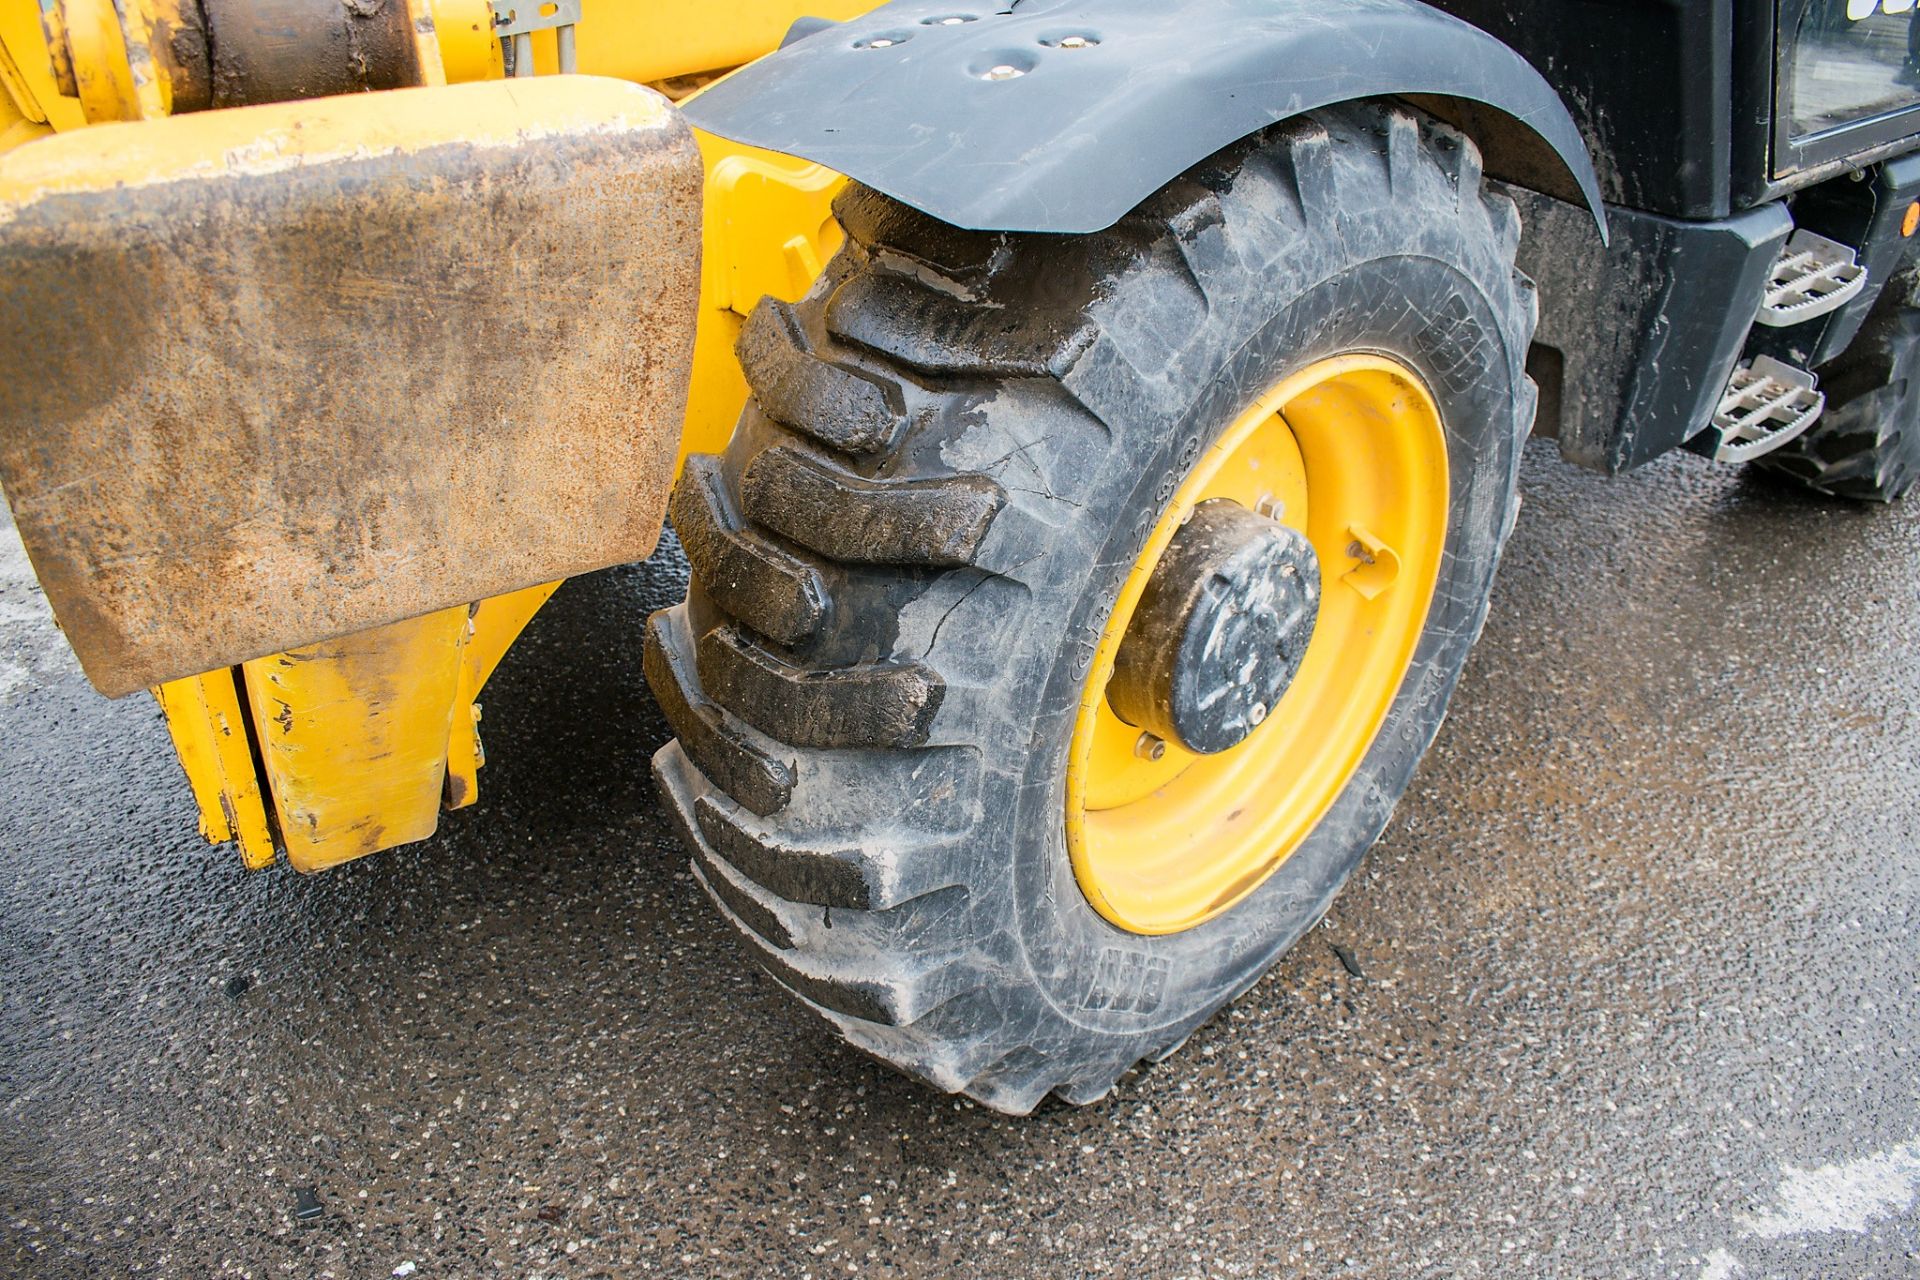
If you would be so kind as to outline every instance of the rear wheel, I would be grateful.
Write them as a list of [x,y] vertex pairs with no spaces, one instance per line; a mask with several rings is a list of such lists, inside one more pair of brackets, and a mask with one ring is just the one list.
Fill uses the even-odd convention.
[[858,187],[837,204],[849,243],[805,302],[758,308],[739,349],[755,397],[724,456],[691,459],[672,511],[694,571],[688,602],[649,621],[647,671],[679,735],[654,762],[705,884],[770,972],[865,1050],[941,1088],[1022,1113],[1051,1091],[1077,1103],[1100,1097],[1136,1061],[1166,1054],[1311,926],[1379,833],[1435,731],[1482,619],[1498,554],[1514,515],[1516,466],[1535,400],[1522,368],[1534,318],[1532,288],[1512,267],[1520,227],[1510,202],[1483,190],[1477,152],[1463,136],[1404,109],[1359,103],[1277,126],[1199,165],[1106,233],[1076,237],[963,233]]
[[1800,437],[1755,464],[1826,494],[1859,500],[1889,502],[1904,495],[1920,475],[1920,309],[1913,304],[1920,274],[1911,264],[1887,283],[1859,334],[1841,355],[1818,370],[1828,403],[1820,419]]

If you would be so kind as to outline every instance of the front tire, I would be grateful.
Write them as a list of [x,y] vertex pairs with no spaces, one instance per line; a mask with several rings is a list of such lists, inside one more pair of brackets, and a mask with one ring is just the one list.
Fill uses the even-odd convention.
[[[1483,618],[1496,562],[1514,517],[1519,446],[1530,426],[1535,394],[1522,369],[1536,314],[1531,286],[1512,266],[1520,228],[1512,203],[1483,189],[1477,151],[1464,136],[1400,107],[1355,103],[1276,126],[1224,151],[1161,190],[1108,232],[1076,237],[963,233],[858,186],[835,205],[849,243],[801,304],[761,303],[739,347],[754,396],[725,455],[690,459],[672,510],[694,573],[688,601],[649,620],[646,671],[678,735],[654,764],[703,882],[771,974],[864,1050],[940,1088],[1023,1114],[1050,1092],[1080,1104],[1100,1097],[1139,1060],[1164,1056],[1310,928],[1382,829],[1435,731]],[[1194,922],[1123,927],[1092,903],[1068,847],[1068,776],[1084,689],[1129,576],[1201,456],[1266,392],[1305,370],[1349,357],[1397,369],[1432,402],[1443,445],[1444,540],[1371,730],[1304,835]],[[1343,552],[1319,539],[1323,566]]]

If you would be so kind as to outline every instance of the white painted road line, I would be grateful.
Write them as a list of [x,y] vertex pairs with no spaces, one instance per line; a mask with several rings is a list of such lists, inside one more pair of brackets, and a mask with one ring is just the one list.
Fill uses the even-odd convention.
[[[1744,1219],[1742,1238],[1772,1240],[1833,1232],[1866,1233],[1877,1220],[1912,1209],[1920,1198],[1920,1137],[1899,1146],[1850,1161],[1807,1169],[1785,1165],[1785,1176],[1775,1189],[1776,1209]],[[1698,1280],[1731,1280],[1746,1273],[1740,1259],[1728,1248],[1717,1248],[1708,1255]]]

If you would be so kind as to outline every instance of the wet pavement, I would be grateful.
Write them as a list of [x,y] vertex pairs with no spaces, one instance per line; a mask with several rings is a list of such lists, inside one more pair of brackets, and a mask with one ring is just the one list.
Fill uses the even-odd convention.
[[314,878],[242,872],[235,854],[202,845],[155,707],[95,697],[55,635],[8,529],[0,544],[0,1274],[57,1277],[900,1276],[1915,1277],[1920,1264],[1920,505],[1877,511],[1827,504],[1685,457],[1612,482],[1564,467],[1540,444],[1529,448],[1524,507],[1487,628],[1438,742],[1386,835],[1322,927],[1180,1053],[1082,1111],[1054,1103],[1020,1121],[932,1094],[855,1055],[757,973],[691,881],[646,774],[665,727],[638,677],[640,620],[680,591],[678,555],[569,583],[534,624],[489,688],[480,805],[447,818],[435,840]]

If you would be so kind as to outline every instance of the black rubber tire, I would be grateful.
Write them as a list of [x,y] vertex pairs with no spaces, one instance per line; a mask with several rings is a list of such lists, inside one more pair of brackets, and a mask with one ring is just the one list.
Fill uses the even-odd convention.
[[1920,359],[1920,309],[1914,305],[1920,273],[1911,265],[1889,279],[1860,331],[1842,354],[1817,370],[1828,402],[1820,419],[1799,438],[1754,463],[1761,468],[1827,494],[1855,500],[1891,502],[1906,494],[1920,474]]
[[[1515,516],[1517,464],[1536,400],[1522,369],[1536,313],[1532,287],[1513,267],[1520,223],[1510,201],[1483,189],[1478,151],[1462,135],[1403,108],[1360,103],[1289,122],[1228,149],[1163,189],[1110,231],[1079,237],[963,233],[860,187],[836,203],[849,243],[801,304],[761,303],[738,348],[754,397],[725,455],[692,460],[671,512],[694,570],[688,602],[649,620],[647,672],[679,736],[655,757],[655,776],[684,830],[698,875],[770,972],[864,1050],[924,1080],[1009,1113],[1026,1113],[1051,1091],[1076,1104],[1098,1099],[1137,1061],[1164,1056],[1310,928],[1382,829],[1433,734],[1481,624],[1500,548]],[[1063,845],[1063,773],[1082,676],[1119,587],[1171,493],[1199,452],[1267,386],[1319,357],[1359,349],[1390,353],[1425,376],[1446,418],[1453,507],[1440,581],[1416,660],[1354,782],[1281,870],[1229,912],[1187,932],[1151,937],[1121,931],[1096,914],[1078,890]]]

